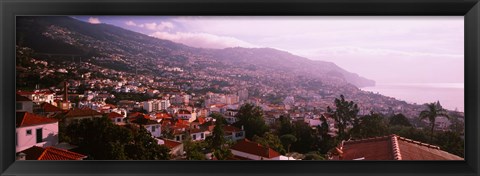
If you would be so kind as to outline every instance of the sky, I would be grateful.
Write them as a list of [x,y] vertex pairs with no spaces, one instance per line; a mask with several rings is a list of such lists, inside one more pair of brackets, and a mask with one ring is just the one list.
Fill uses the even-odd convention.
[[158,38],[169,40],[190,46],[204,48],[210,48],[245,47],[249,48],[266,47],[282,50],[313,60],[330,61],[349,71],[374,80],[378,83],[464,83],[464,22],[463,16],[450,16],[420,17],[416,16],[404,17],[369,17],[299,16],[293,17],[277,16],[116,16],[77,16],[73,18],[96,24],[101,23],[110,24]]

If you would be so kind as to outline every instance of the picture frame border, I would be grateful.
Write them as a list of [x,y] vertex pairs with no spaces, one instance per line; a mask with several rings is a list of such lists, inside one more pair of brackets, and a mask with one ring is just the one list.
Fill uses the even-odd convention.
[[[477,0],[317,0],[209,0],[110,0],[98,1],[88,0],[84,1],[76,0],[0,0],[1,17],[0,72],[1,76],[0,81],[0,169],[1,175],[179,175],[246,175],[320,175],[325,176],[362,175],[457,175],[471,176],[479,174],[479,118],[479,75],[480,41],[479,37],[480,29],[480,6]],[[25,15],[90,15],[94,16],[107,15],[197,15],[230,15],[263,16],[267,15],[284,16],[441,16],[464,16],[465,22],[465,147],[465,161],[15,161],[15,73],[15,17]]]

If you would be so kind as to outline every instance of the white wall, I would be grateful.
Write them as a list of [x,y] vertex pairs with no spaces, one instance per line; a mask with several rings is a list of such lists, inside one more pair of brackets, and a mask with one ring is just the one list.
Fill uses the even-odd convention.
[[[18,152],[29,148],[33,146],[38,146],[42,147],[53,146],[57,144],[58,142],[58,122],[47,124],[25,127],[21,127],[16,129],[17,137],[16,135],[17,141],[16,152]],[[44,142],[36,143],[36,131],[38,128],[42,128],[42,137]],[[27,135],[27,130],[32,130],[31,135]]]
[[[149,131],[152,136],[156,137],[160,137],[161,135],[161,125],[159,124],[153,124],[149,125],[144,125],[144,126],[147,130],[148,131]],[[152,127],[156,128],[155,129],[155,131],[152,131]]]

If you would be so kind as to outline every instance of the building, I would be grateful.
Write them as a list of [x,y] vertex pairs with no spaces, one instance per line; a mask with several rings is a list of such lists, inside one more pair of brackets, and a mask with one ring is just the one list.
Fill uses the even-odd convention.
[[77,153],[66,150],[53,147],[49,146],[50,147],[43,147],[33,146],[29,148],[24,150],[17,153],[17,160],[82,160],[86,158],[87,156]]
[[416,141],[392,134],[393,135],[379,137],[356,140],[342,142],[339,146],[331,150],[330,153],[329,159],[334,160],[465,160],[460,157],[447,152],[440,149],[440,147]]
[[33,101],[28,98],[24,96],[22,96],[18,94],[16,94],[16,112],[26,112],[33,113]]
[[184,148],[183,143],[175,141],[169,139],[165,139],[161,138],[163,139],[159,139],[160,143],[160,145],[164,145],[168,148],[170,149],[170,154],[173,156],[182,156],[184,153]]
[[245,134],[244,130],[238,128],[234,126],[226,125],[222,127],[224,128],[223,129],[225,134],[225,138],[228,140],[236,141],[240,140],[245,139]]
[[122,125],[126,123],[124,122],[125,116],[115,112],[109,112],[111,113],[107,114],[107,117],[112,120],[113,123],[118,125]]
[[195,112],[191,112],[187,110],[179,110],[179,112],[177,114],[177,118],[183,120],[189,120],[187,121],[192,122],[196,120],[196,114]]
[[271,148],[262,146],[262,145],[255,142],[249,141],[248,139],[245,139],[241,140],[231,147],[231,151],[234,156],[232,159],[241,160],[296,160],[292,157],[290,157],[284,156],[279,153]]
[[151,120],[149,116],[144,114],[142,114],[132,117],[132,119],[129,119],[131,122],[132,123],[143,126],[153,137],[160,137],[161,135],[161,124],[158,122],[154,120]]
[[57,145],[58,141],[58,120],[41,116],[27,112],[16,112],[16,152],[24,150],[33,146],[45,147]]
[[53,117],[59,114],[64,112],[63,110],[49,103],[45,102],[41,104],[40,103],[40,108],[38,110],[38,114],[48,117]]
[[156,100],[144,101],[143,104],[143,109],[147,111],[148,113],[153,112],[164,110],[166,110],[171,104],[170,105],[170,100],[166,99],[162,99],[160,100]]
[[52,103],[54,102],[54,99],[55,93],[51,91],[47,90],[36,90],[32,92],[22,91],[18,91],[17,93],[22,96],[26,97],[31,100],[32,100],[33,103],[38,104],[45,102]]
[[75,121],[79,121],[83,119],[87,119],[100,118],[103,116],[102,114],[96,111],[89,108],[80,109],[76,108],[68,111],[62,115],[61,115],[63,119],[64,123],[68,124],[67,125]]

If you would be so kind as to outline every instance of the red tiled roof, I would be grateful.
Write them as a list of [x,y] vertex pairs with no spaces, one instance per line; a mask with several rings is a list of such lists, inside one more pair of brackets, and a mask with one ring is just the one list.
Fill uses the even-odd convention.
[[58,120],[41,116],[27,112],[17,112],[16,115],[16,127],[22,127],[38,125],[45,124],[54,123],[58,122]]
[[28,98],[24,96],[20,95],[17,93],[16,96],[16,101],[33,101]]
[[163,112],[162,113],[158,113],[154,116],[156,116],[156,119],[173,118],[172,117],[170,114]]
[[224,131],[227,132],[237,132],[242,131],[242,130],[234,126],[228,125],[227,125],[223,127]]
[[250,141],[246,139],[244,139],[238,142],[233,146],[230,148],[232,149],[243,152],[259,156],[266,158],[272,158],[280,156],[280,153],[268,147],[265,147],[257,143]]
[[111,113],[107,114],[107,117],[111,119],[113,118],[122,117],[124,116],[115,112],[109,112]]
[[40,94],[38,95],[43,94],[54,94],[54,92],[50,91],[37,91],[33,92],[29,91],[18,91],[17,93],[21,95],[27,95]]
[[174,148],[182,144],[181,142],[174,141],[166,139],[163,139],[164,143],[165,146],[170,149]]
[[36,146],[34,146],[20,152],[18,153],[22,153],[26,154],[26,160],[80,160],[86,157],[85,155],[84,155],[69,151],[53,147],[48,147],[44,148]]
[[102,114],[96,111],[89,108],[85,108],[83,109],[74,109],[70,110],[65,114],[65,118],[75,117],[92,116],[102,115]]
[[340,160],[352,160],[362,158],[365,160],[463,160],[463,158],[449,153],[440,149],[440,147],[416,141],[393,134],[389,136],[378,137],[344,142],[341,147],[341,155]]
[[44,112],[62,112],[63,110],[49,103],[44,102],[44,103],[41,104],[41,108],[43,111]]

